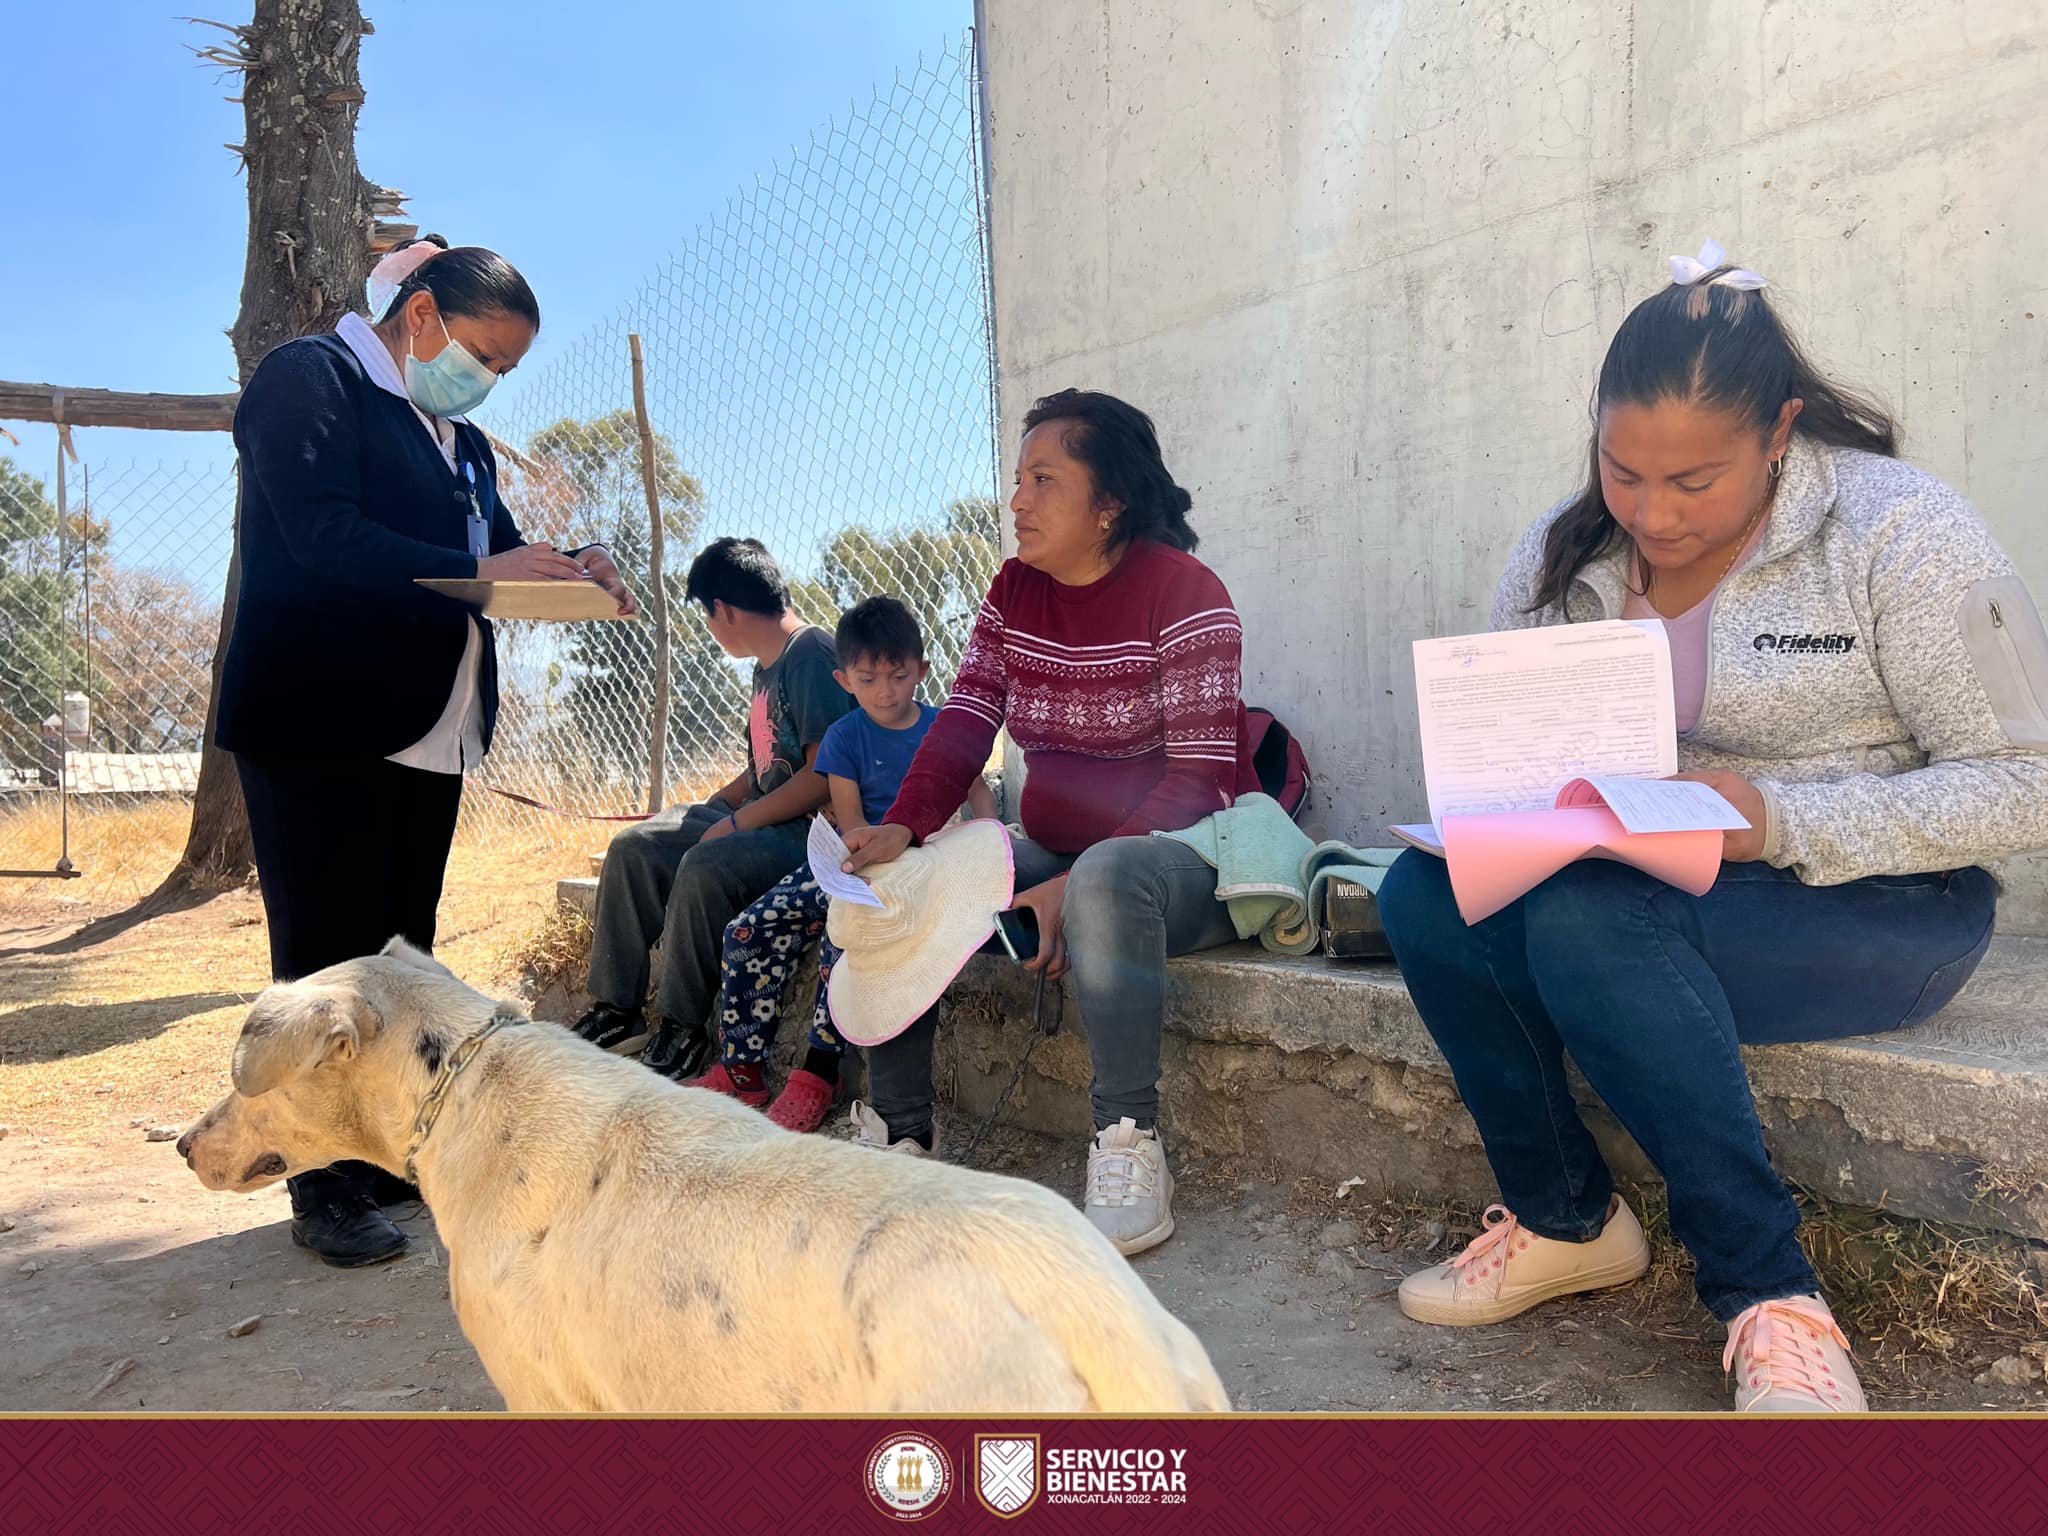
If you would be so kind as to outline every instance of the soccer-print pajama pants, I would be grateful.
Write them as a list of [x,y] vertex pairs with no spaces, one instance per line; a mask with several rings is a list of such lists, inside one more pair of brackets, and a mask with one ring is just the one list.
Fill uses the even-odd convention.
[[736,1065],[762,1062],[776,1039],[785,988],[811,942],[820,944],[820,972],[808,1043],[812,1049],[842,1055],[843,1045],[831,1026],[825,988],[839,953],[825,935],[829,899],[804,865],[789,874],[730,922],[725,931],[722,961],[720,1026],[723,1062]]

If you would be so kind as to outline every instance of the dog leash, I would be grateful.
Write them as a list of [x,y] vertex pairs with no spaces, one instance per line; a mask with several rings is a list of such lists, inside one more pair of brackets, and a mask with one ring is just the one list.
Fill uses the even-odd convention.
[[1038,971],[1033,1014],[1035,1027],[1024,1051],[1014,1066],[993,1107],[974,1129],[960,1157],[961,1164],[971,1166],[975,1152],[1002,1115],[1028,1066],[1031,1056],[1041,1042],[1058,1034],[1063,1023],[1065,991],[1063,985],[1055,985],[1056,1010],[1049,1021],[1044,1017],[1043,1004],[1047,981],[1045,970]]
[[598,822],[613,822],[636,823],[650,819],[649,814],[601,814],[567,810],[547,804],[536,799],[466,777],[465,782],[505,799],[564,818]]
[[482,1029],[459,1044],[444,1062],[434,1083],[421,1103],[405,1156],[406,1179],[417,1188],[416,1158],[437,1121],[445,1099],[455,1079],[477,1054],[484,1042],[505,1025],[527,1022],[527,1016],[521,1013],[500,1011],[495,1013]]

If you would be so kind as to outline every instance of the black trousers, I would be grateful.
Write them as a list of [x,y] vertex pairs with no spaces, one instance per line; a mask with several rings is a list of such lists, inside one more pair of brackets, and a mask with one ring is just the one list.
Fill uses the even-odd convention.
[[[436,914],[460,803],[462,776],[423,771],[374,758],[260,758],[238,754],[236,761],[250,820],[255,860],[267,921],[273,980],[297,979],[341,961],[375,953],[395,935],[430,950],[435,936]],[[288,1180],[294,1210],[302,1212],[332,1199],[371,1193],[380,1171],[367,1163],[347,1162]]]

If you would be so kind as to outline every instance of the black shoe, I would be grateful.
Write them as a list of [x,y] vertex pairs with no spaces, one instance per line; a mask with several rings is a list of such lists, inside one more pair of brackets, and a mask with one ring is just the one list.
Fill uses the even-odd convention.
[[678,1080],[695,1075],[703,1068],[710,1054],[711,1043],[707,1032],[700,1026],[685,1029],[663,1019],[657,1032],[639,1057],[642,1063],[660,1075]]
[[390,1207],[423,1200],[418,1187],[399,1176],[377,1167],[366,1191],[370,1199],[379,1207]]
[[311,1250],[332,1267],[355,1268],[379,1263],[398,1257],[409,1246],[405,1234],[388,1219],[368,1196],[353,1195],[321,1203],[304,1212],[294,1212],[290,1232],[294,1244]]
[[573,1033],[604,1050],[617,1054],[632,1054],[648,1044],[650,1029],[639,1010],[622,1009],[610,1004],[601,1002],[594,1005],[573,1027]]

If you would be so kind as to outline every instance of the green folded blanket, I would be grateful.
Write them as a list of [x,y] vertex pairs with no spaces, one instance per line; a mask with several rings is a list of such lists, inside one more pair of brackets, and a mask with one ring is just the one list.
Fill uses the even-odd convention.
[[1349,880],[1376,894],[1386,869],[1399,857],[1399,849],[1361,849],[1336,841],[1313,843],[1271,797],[1255,793],[1240,797],[1235,805],[1181,831],[1153,833],[1186,844],[1218,871],[1217,898],[1227,904],[1239,938],[1257,938],[1268,950],[1296,956],[1314,951],[1321,939],[1318,916],[1324,909],[1324,886],[1332,879]]

